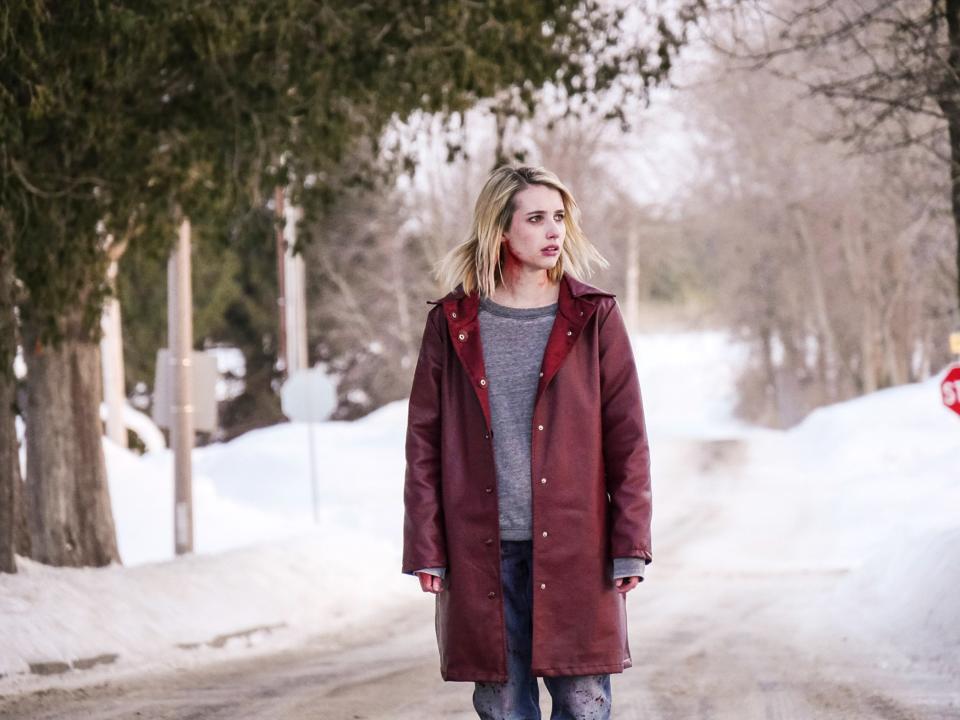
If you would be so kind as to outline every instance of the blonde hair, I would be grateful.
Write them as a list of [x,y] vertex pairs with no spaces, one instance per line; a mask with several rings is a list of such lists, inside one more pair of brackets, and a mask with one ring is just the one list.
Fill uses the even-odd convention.
[[571,192],[554,173],[542,167],[525,165],[502,165],[491,172],[476,201],[471,227],[467,239],[453,248],[436,264],[434,272],[437,279],[445,289],[453,289],[461,282],[467,295],[477,288],[481,297],[489,297],[497,286],[497,271],[503,281],[501,264],[504,252],[501,240],[503,232],[509,228],[516,206],[515,195],[530,185],[540,185],[554,189],[560,193],[565,211],[564,221],[566,232],[560,256],[555,266],[546,271],[551,282],[559,282],[564,271],[583,281],[592,274],[594,263],[604,268],[609,267],[609,263],[585,235],[580,225],[580,209]]

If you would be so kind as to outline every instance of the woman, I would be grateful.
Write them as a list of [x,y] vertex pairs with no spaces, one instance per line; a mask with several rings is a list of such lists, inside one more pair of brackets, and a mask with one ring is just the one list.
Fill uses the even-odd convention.
[[614,295],[577,279],[590,273],[592,264],[609,265],[582,233],[574,196],[553,173],[536,166],[500,167],[491,174],[477,199],[470,236],[444,259],[439,275],[452,292],[431,302],[410,395],[406,448],[403,573],[418,575],[423,591],[435,594],[437,639],[444,681],[474,681],[473,705],[481,719],[540,718],[537,677],[542,677],[553,701],[551,720],[611,717],[610,675],[632,666],[626,624],[626,594],[642,580],[644,567],[651,562],[649,450],[637,374],[629,338]]

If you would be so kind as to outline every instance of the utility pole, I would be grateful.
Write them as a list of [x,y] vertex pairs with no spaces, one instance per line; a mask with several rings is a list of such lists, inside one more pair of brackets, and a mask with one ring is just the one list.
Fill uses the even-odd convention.
[[[275,233],[277,265],[277,279],[278,332],[277,356],[276,365],[283,379],[287,377],[287,335],[286,284],[286,242],[284,236],[284,229],[278,222]],[[284,219],[284,190],[278,184],[275,188],[275,213],[278,220]]]
[[175,497],[174,516],[175,553],[179,555],[193,552],[192,467],[191,460],[194,436],[192,376],[192,307],[191,280],[191,228],[189,218],[183,216],[179,226],[178,241],[168,261],[168,315],[169,375],[171,384],[169,421],[171,444],[174,456]]
[[285,224],[284,231],[286,248],[285,257],[286,268],[284,274],[286,321],[285,331],[286,357],[286,369],[288,377],[308,367],[307,327],[306,316],[306,275],[303,254],[293,254],[296,246],[296,228],[302,214],[301,209],[286,201],[284,209]]
[[301,217],[301,209],[286,201],[285,191],[278,186],[275,193],[275,210],[277,217],[284,220],[282,228],[278,229],[276,238],[278,292],[277,300],[279,320],[277,367],[285,380],[300,370],[306,369],[308,360],[306,312],[305,267],[302,255],[293,253],[296,243],[296,227]]

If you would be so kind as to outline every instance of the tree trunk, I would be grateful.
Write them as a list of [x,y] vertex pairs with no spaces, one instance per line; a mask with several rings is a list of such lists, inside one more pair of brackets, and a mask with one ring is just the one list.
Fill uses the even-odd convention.
[[780,428],[791,428],[803,418],[809,406],[805,399],[800,378],[806,376],[809,370],[805,361],[805,353],[800,350],[792,332],[781,326],[776,334],[782,346],[783,361],[777,369],[778,424]]
[[25,521],[23,484],[20,471],[19,448],[15,428],[16,405],[16,380],[13,370],[13,363],[17,342],[11,265],[4,253],[0,249],[0,572],[17,573],[15,554],[28,555],[30,548],[24,533]]
[[[99,407],[101,396],[99,345],[70,331],[63,341],[55,345],[42,345],[34,329],[25,321],[23,330],[25,359],[27,364],[27,401],[26,416],[28,512],[34,559],[56,566],[101,566],[120,561],[117,546],[107,482]],[[74,318],[67,327],[79,327],[79,318]]]
[[12,373],[2,372],[0,376],[0,572],[17,573],[15,554],[30,555],[29,539],[23,531],[25,527],[25,514],[24,491],[20,468],[19,447],[16,435],[15,422],[15,400],[16,384]]
[[949,68],[944,77],[943,86],[937,97],[938,103],[947,121],[951,155],[950,173],[951,183],[951,201],[954,224],[954,234],[957,241],[956,258],[956,270],[957,308],[960,308],[960,104],[957,100],[958,82],[960,75],[960,0],[947,0],[946,9],[949,48],[948,63]]
[[904,303],[902,299],[906,288],[906,280],[902,275],[899,259],[895,259],[890,276],[896,279],[892,289],[887,289],[883,302],[881,320],[883,351],[887,383],[883,386],[898,386],[908,381],[907,358],[910,352],[909,341],[902,338],[895,317]]
[[780,419],[780,410],[779,405],[780,399],[778,383],[778,373],[774,358],[773,342],[770,328],[764,323],[759,332],[759,339],[761,344],[765,386],[769,391],[764,395],[768,400],[768,405],[764,407],[764,413],[768,414],[772,423],[779,427]]
[[837,343],[828,308],[821,266],[802,210],[795,208],[793,214],[800,246],[800,252],[804,255],[811,294],[810,298],[812,314],[819,333],[818,339],[820,361],[819,368],[822,389],[827,401],[831,403],[839,400],[838,383]]
[[875,280],[871,280],[866,250],[862,231],[850,217],[852,211],[859,210],[859,206],[852,204],[843,211],[839,237],[846,273],[855,296],[863,299],[853,309],[859,316],[859,335],[858,339],[860,358],[858,371],[853,379],[860,393],[871,393],[879,389],[879,372],[877,358],[878,331],[877,308],[873,300]]

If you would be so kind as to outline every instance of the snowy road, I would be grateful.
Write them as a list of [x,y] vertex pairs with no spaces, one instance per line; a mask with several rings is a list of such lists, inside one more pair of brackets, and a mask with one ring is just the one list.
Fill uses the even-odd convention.
[[[723,523],[722,507],[707,499],[687,504],[687,512],[662,533],[656,571],[627,597],[634,667],[612,678],[615,719],[659,719],[775,720],[819,718],[960,719],[960,687],[953,667],[913,661],[884,637],[856,627],[845,628],[835,615],[810,610],[824,606],[844,570],[770,571],[703,570],[680,557],[701,536],[711,536]],[[433,598],[424,594],[358,634],[321,636],[296,649],[167,674],[115,680],[82,689],[58,690],[0,700],[0,717],[27,720],[120,720],[125,718],[231,720],[358,720],[419,720],[438,717],[471,719],[471,683],[445,683],[440,679],[433,630]],[[548,718],[550,700],[541,681],[541,707]]]
[[[653,562],[644,580],[627,598],[633,668],[612,676],[614,719],[801,720],[813,719],[960,720],[960,531],[956,510],[960,503],[958,424],[939,405],[937,378],[820,409],[787,433],[738,425],[730,417],[733,360],[726,345],[712,334],[638,337],[638,357],[650,411],[654,483]],[[164,457],[140,459],[115,454],[113,492],[131,555],[142,563],[123,568],[73,570],[27,564],[19,575],[0,578],[0,718],[15,720],[227,720],[419,720],[440,717],[472,719],[472,683],[444,683],[440,677],[434,630],[434,597],[420,593],[413,578],[400,575],[403,403],[396,403],[357,423],[327,423],[318,428],[331,478],[352,477],[353,483],[324,483],[322,533],[271,541],[272,529],[302,521],[303,427],[278,425],[199,454],[209,545],[197,556],[146,562],[163,550],[159,528],[170,525],[160,500],[173,494],[148,471]],[[35,660],[70,661],[115,652],[115,664],[49,676],[32,674]],[[255,627],[280,628],[228,646],[203,641]],[[550,698],[541,681],[541,707],[549,718]],[[241,540],[258,544],[229,550]]]
[[[839,634],[816,636],[797,632],[785,597],[804,598],[830,584],[831,576],[787,575],[764,577],[685,576],[660,577],[630,593],[631,646],[636,666],[613,678],[614,717],[619,720],[642,719],[676,720],[695,718],[725,720],[835,718],[943,719],[960,717],[960,689],[950,678],[917,668],[889,647],[859,645]],[[0,717],[27,720],[120,720],[125,718],[231,720],[321,719],[326,720],[418,720],[435,717],[472,718],[470,683],[445,683],[439,678],[433,634],[431,598],[419,603],[342,649],[336,639],[269,656],[164,675],[73,690],[56,690],[0,703]],[[550,700],[541,683],[541,705],[547,718]]]

